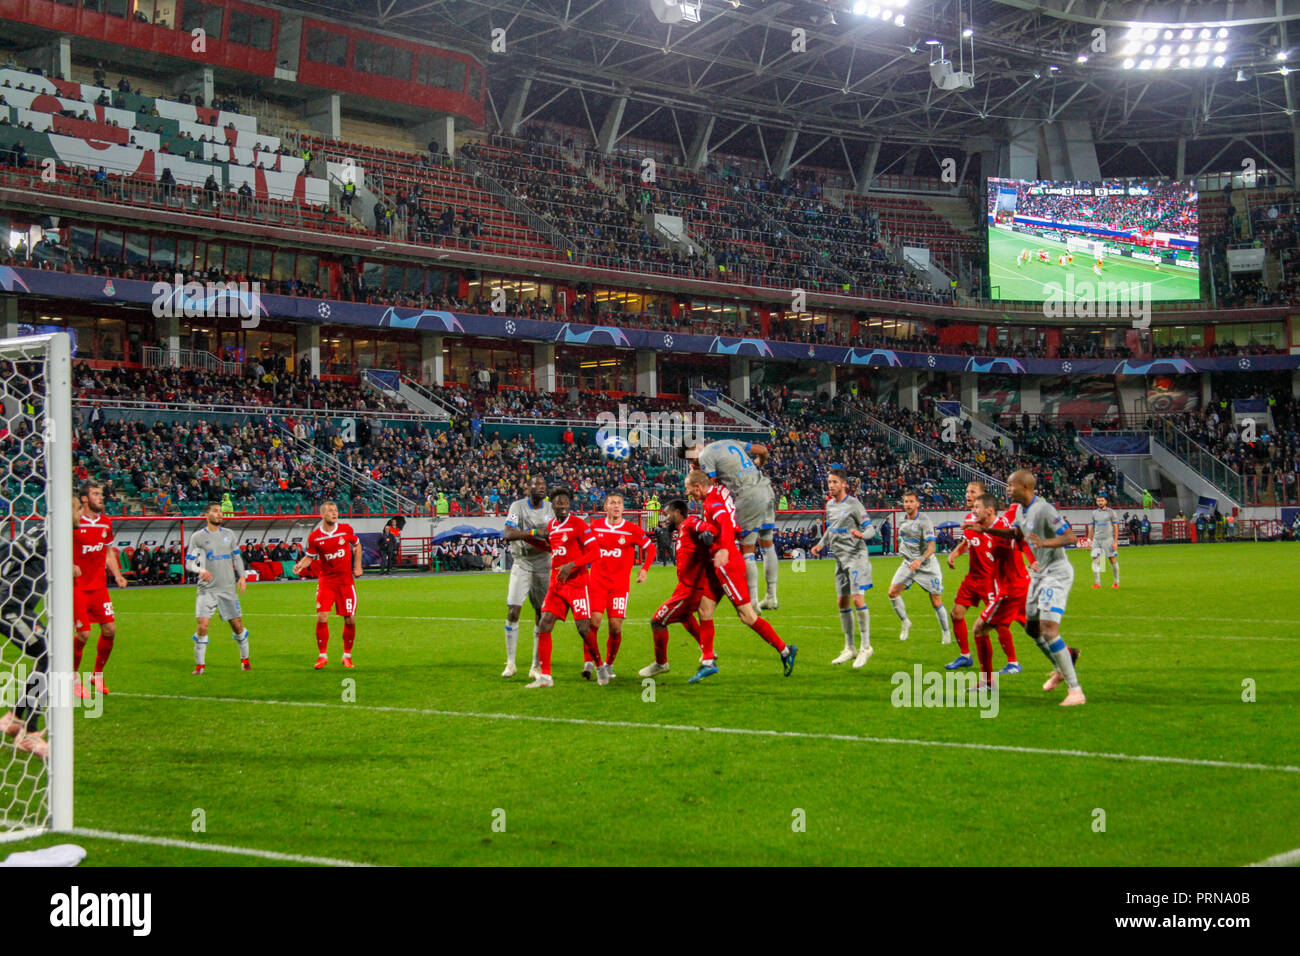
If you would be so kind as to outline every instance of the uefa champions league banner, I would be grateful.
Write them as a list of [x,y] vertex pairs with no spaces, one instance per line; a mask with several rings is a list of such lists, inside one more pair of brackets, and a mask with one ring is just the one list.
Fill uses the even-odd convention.
[[[373,328],[390,328],[450,335],[483,335],[524,341],[587,345],[782,360],[817,361],[846,366],[912,369],[999,375],[1137,375],[1192,373],[1204,371],[1272,371],[1300,369],[1300,355],[1279,355],[1140,360],[1022,359],[1011,357],[980,357],[784,342],[780,341],[634,329],[556,321],[538,321],[502,315],[478,315],[263,294],[248,302],[226,303],[225,296],[206,293],[199,283],[186,284],[183,296],[176,296],[169,281],[167,291],[169,315],[198,318],[212,317],[212,301],[227,309],[215,314],[238,316],[247,308],[251,318],[277,318],[315,324],[342,324]],[[111,302],[156,307],[160,296],[152,282],[0,266],[0,291],[54,297],[102,304]]]

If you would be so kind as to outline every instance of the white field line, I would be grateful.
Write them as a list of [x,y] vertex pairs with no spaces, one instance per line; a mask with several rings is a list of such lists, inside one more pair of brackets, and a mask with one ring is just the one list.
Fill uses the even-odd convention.
[[1253,867],[1288,867],[1300,864],[1300,847],[1249,865]]
[[[1242,636],[1222,635],[1166,634],[1145,631],[1140,634],[1129,632],[1100,632],[1083,627],[1077,632],[1079,640],[1086,640],[1087,636],[1110,637],[1166,637],[1179,640],[1227,640],[1281,642],[1300,642],[1300,637]],[[434,615],[386,615],[369,619],[376,622],[394,620],[439,622],[502,624],[505,618],[440,616]],[[827,625],[783,623],[776,617],[769,619],[779,631],[815,631],[839,634],[834,619],[828,617]],[[254,623],[250,630],[255,630],[255,621],[264,618],[283,618],[311,622],[315,613],[266,612],[249,614],[247,623]],[[131,617],[147,615],[183,617],[189,619],[190,611],[139,610],[130,612]],[[743,627],[738,620],[728,614],[716,618],[717,625]],[[625,627],[642,625],[648,622],[638,617],[631,617]],[[872,639],[881,640],[880,632],[873,628]],[[359,626],[364,628],[367,619],[361,617]],[[879,630],[889,634],[893,628],[884,627]],[[1159,618],[1168,621],[1181,620],[1174,618]],[[1185,620],[1221,620],[1217,619],[1180,619]],[[1221,619],[1242,623],[1239,619]],[[1023,635],[1016,635],[1023,640],[1029,639]]]
[[993,752],[1056,756],[1242,770],[1251,770],[1300,774],[1300,766],[1279,765],[1178,757],[918,739],[728,727],[718,727],[488,712],[471,712],[420,708],[303,701],[118,692],[113,697],[159,700],[180,700],[211,703],[338,709],[435,717],[503,721],[515,721],[610,728],[714,734],[888,745],[936,747]]
[[283,853],[259,849],[197,842],[164,837],[108,831],[86,828],[75,828],[68,832],[70,836],[103,839],[125,842],[253,857],[288,863],[298,863],[337,867],[367,867],[372,865],[347,860]]

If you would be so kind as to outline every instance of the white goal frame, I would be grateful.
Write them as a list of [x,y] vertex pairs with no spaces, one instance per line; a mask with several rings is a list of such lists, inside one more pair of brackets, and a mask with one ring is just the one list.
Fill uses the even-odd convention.
[[46,576],[48,590],[45,599],[46,640],[48,650],[45,722],[50,750],[44,783],[46,812],[44,821],[18,829],[0,831],[0,842],[18,840],[52,831],[65,833],[73,828],[74,787],[73,738],[73,544],[71,512],[73,424],[71,402],[72,371],[70,335],[61,332],[0,340],[0,362],[45,361],[44,427]]

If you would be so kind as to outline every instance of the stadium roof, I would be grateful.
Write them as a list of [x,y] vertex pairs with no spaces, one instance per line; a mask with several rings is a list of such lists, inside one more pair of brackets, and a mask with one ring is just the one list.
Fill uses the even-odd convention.
[[[521,115],[599,130],[610,108],[626,97],[620,131],[668,142],[688,153],[695,130],[712,115],[711,145],[747,155],[773,157],[790,131],[798,132],[794,155],[823,165],[855,167],[874,140],[883,146],[876,172],[919,151],[922,166],[936,166],[941,150],[985,148],[1013,122],[1085,118],[1091,123],[1104,175],[1173,173],[1179,138],[1186,140],[1185,173],[1240,167],[1242,155],[1290,166],[1296,98],[1290,74],[1300,63],[1300,0],[1225,2],[1115,2],[1088,0],[699,0],[700,23],[664,24],[645,0],[291,0],[286,4],[448,44],[477,54],[490,67],[489,116],[501,120],[526,79],[530,87]],[[936,39],[960,70],[961,29],[972,28],[974,89],[940,90],[932,83],[928,67]],[[1126,34],[1133,23],[1160,27],[1153,51],[1125,57]],[[491,51],[495,29],[505,30],[505,53]],[[805,31],[806,53],[792,50],[795,29]],[[1203,28],[1212,28],[1209,49],[1197,50]],[[888,21],[868,15],[888,9],[895,15]]]

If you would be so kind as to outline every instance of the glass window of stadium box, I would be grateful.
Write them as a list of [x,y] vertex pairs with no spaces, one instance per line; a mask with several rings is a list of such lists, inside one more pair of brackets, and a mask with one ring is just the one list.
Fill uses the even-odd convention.
[[131,232],[126,234],[125,240],[124,261],[128,264],[146,263],[150,261],[150,236],[141,233]]
[[345,67],[347,54],[347,37],[317,29],[313,29],[309,32],[306,50],[306,55],[309,61],[337,67]]
[[1199,347],[1204,344],[1204,328],[1200,326],[1155,326],[1152,332],[1152,341],[1155,346],[1176,346]]
[[249,333],[245,342],[250,361],[259,361],[265,366],[279,357],[285,357],[287,367],[291,369],[296,347],[296,335],[292,332],[279,332],[263,331],[259,329],[256,333]]
[[1240,323],[1216,326],[1215,344],[1221,346],[1255,346],[1282,349],[1284,340],[1284,327],[1282,322]]
[[222,35],[222,23],[224,10],[218,6],[201,2],[201,0],[182,0],[182,31],[191,32],[197,28],[202,28],[209,39],[219,39]]
[[258,277],[265,277],[270,273],[271,265],[271,250],[266,248],[254,247],[251,251],[249,259],[249,274]]
[[94,227],[74,226],[69,227],[68,236],[68,242],[71,252],[76,256],[83,258],[95,258],[95,247],[96,231]]
[[556,351],[556,368],[558,383],[562,389],[575,385],[582,390],[596,390],[604,392],[635,392],[635,352],[621,351],[611,354],[591,349],[572,347],[559,347]]
[[168,268],[176,267],[176,241],[173,237],[155,236],[152,240],[152,249],[151,256],[154,263],[161,267]]
[[263,50],[270,50],[273,25],[269,18],[238,10],[232,10],[228,38],[230,42]]
[[97,244],[97,256],[102,259],[120,259],[122,255],[123,234],[119,231],[107,229],[100,229]]
[[129,5],[128,0],[108,0],[104,5],[103,12],[115,17],[125,19],[127,18]]
[[135,0],[134,6],[136,18],[141,21],[171,29],[174,24],[176,0]]

